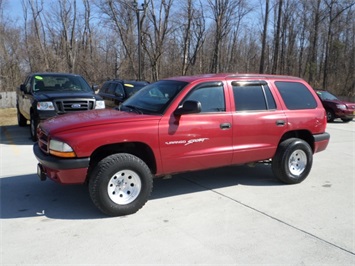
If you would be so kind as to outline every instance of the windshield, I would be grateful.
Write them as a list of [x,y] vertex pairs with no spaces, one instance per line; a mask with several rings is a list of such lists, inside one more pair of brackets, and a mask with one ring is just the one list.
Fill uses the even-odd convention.
[[179,81],[163,80],[164,81],[159,81],[152,84],[148,85],[136,93],[130,98],[128,99],[121,105],[120,110],[125,111],[132,111],[140,113],[155,114],[163,114],[169,105],[176,96],[188,83]]
[[322,100],[338,100],[338,98],[332,94],[328,92],[324,91],[317,91],[317,93]]
[[64,75],[66,74],[60,75],[43,74],[41,75],[34,75],[33,90],[35,92],[61,91],[84,92],[91,92],[93,91],[84,79],[80,76],[68,75]]

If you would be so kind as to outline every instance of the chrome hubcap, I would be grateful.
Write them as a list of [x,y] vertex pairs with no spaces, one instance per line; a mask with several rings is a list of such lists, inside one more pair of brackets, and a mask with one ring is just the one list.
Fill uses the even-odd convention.
[[291,155],[288,162],[288,166],[291,174],[297,176],[301,174],[305,170],[307,163],[307,157],[306,153],[302,150],[295,150]]
[[136,172],[129,170],[121,170],[112,176],[108,183],[107,190],[109,196],[112,201],[117,204],[122,205],[128,204],[134,201],[138,196],[141,190],[141,180]]

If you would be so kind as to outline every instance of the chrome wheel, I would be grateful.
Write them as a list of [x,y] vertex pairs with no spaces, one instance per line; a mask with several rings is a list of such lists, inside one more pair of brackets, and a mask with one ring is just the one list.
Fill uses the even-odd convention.
[[272,170],[276,177],[281,181],[288,184],[296,184],[302,182],[308,175],[312,167],[313,157],[312,149],[309,144],[305,141],[301,139],[295,138],[291,138],[285,140],[280,143],[275,155],[272,160]]
[[303,172],[306,168],[307,164],[307,157],[306,153],[302,150],[295,150],[290,156],[288,163],[289,170],[292,175],[298,176],[303,173]]
[[110,199],[115,203],[121,205],[129,204],[135,200],[139,196],[141,189],[142,185],[141,180],[136,172],[129,170],[121,170],[112,176],[108,183],[107,187],[107,191]]

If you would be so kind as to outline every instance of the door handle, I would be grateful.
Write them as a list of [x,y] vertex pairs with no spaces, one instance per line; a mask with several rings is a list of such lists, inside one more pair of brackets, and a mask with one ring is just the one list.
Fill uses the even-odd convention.
[[283,120],[277,120],[276,123],[277,126],[284,126],[285,125],[285,121]]
[[222,130],[231,128],[231,123],[224,123],[220,124],[220,127]]

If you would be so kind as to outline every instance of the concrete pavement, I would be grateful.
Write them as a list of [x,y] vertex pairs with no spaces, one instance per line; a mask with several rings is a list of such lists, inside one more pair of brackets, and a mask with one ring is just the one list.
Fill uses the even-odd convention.
[[36,175],[36,160],[32,152],[32,142],[29,138],[29,129],[15,126],[2,127],[0,143],[1,241],[0,265],[236,265],[355,265],[355,121],[346,124],[338,122],[328,124],[328,131],[332,137],[327,150],[314,155],[313,168],[309,176],[303,183],[296,185],[283,185],[274,178],[269,166],[259,165],[253,168],[245,166],[236,166],[177,175],[168,180],[155,180],[152,197],[138,213],[124,217],[108,218],[98,212],[91,202],[86,186],[61,186],[50,181],[40,182]]

